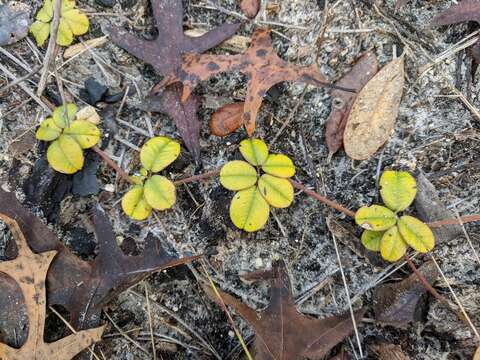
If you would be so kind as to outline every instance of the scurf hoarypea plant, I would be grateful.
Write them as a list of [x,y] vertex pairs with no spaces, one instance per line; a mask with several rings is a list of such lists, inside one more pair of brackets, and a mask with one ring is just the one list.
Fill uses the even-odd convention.
[[[89,21],[86,15],[79,10],[75,8],[75,0],[61,0],[60,16],[56,44],[63,46],[69,46],[73,41],[74,34],[76,36],[85,34],[89,28]],[[55,0],[45,0],[43,5],[36,15],[36,21],[30,26],[30,31],[35,38],[38,46],[42,46],[50,35],[51,31],[51,23],[53,19],[54,7]]]
[[165,177],[157,174],[177,159],[180,153],[180,144],[167,137],[160,136],[149,139],[142,147],[140,153],[140,160],[143,167],[140,170],[140,175],[131,178],[136,184],[122,197],[122,207],[125,213],[134,220],[144,220],[149,217],[153,210],[165,210],[171,208],[174,204],[176,200],[176,191],[174,183]]
[[270,212],[270,206],[277,208],[286,208],[292,203],[294,196],[293,185],[287,180],[295,174],[295,168],[291,159],[284,154],[270,154],[267,145],[260,139],[245,139],[240,144],[240,151],[246,161],[238,160],[229,162],[222,167],[220,174],[220,182],[227,189],[237,191],[230,204],[230,217],[235,226],[248,232],[252,232],[261,229],[268,220]]
[[83,168],[84,160],[83,149],[87,149],[96,145],[100,139],[101,133],[97,126],[88,120],[79,118],[77,112],[77,106],[74,104],[65,104],[54,109],[52,116],[42,121],[36,133],[36,138],[40,140],[51,142],[47,151],[47,159],[51,167],[59,172],[67,174],[72,174]]
[[355,222],[366,230],[362,234],[361,240],[364,246],[371,251],[379,251],[384,259],[391,262],[399,260],[406,252],[409,246],[421,253],[425,253],[433,249],[435,244],[434,236],[430,228],[424,223],[415,217],[407,215],[398,215],[409,207],[415,198],[416,194],[416,182],[412,175],[404,171],[385,171],[382,175],[380,181],[380,190],[381,196],[386,206],[376,205],[360,208],[355,215]]

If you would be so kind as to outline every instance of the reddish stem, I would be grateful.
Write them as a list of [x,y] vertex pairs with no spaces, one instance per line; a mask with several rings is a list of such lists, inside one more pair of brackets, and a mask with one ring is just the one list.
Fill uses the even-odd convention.
[[456,225],[471,222],[480,221],[480,214],[476,214],[474,215],[470,215],[461,217],[458,219],[446,219],[429,223],[426,224],[430,227],[433,228],[444,226],[447,225]]
[[134,182],[127,173],[114,162],[106,153],[96,146],[90,148],[97,153],[111,168],[115,170],[118,175],[123,179],[133,185],[135,184]]
[[308,195],[325,204],[345,214],[350,217],[354,218],[356,214],[352,211],[333,201],[323,196],[322,196],[314,191],[307,188],[302,184],[291,179],[290,178],[290,183],[296,188],[302,191]]
[[175,181],[174,182],[175,185],[179,185],[197,181],[205,180],[213,177],[218,175],[220,173],[220,169],[215,169],[217,170],[210,171],[202,174],[196,175],[182,179]]

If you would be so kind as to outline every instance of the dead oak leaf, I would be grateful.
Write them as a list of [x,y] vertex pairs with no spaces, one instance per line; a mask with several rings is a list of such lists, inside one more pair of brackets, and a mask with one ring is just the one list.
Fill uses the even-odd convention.
[[[260,314],[233,297],[223,292],[219,292],[224,303],[232,308],[254,328],[256,335],[255,340],[256,360],[297,359],[307,358],[312,359],[321,359],[336,345],[353,331],[353,324],[349,314],[319,319],[306,316],[298,312],[293,301],[291,286],[284,262],[280,261],[273,264],[272,270],[261,275],[256,273],[248,279],[269,279],[271,284],[269,305]],[[218,302],[219,300],[211,288],[204,288],[210,298]],[[356,320],[360,321],[363,315],[363,309],[355,313]]]
[[[332,103],[332,110],[329,117],[326,122],[325,129],[325,136],[330,155],[336,153],[341,147],[343,143],[343,137],[345,128],[349,113],[357,94],[334,89],[331,93]],[[373,76],[377,73],[379,64],[376,55],[372,52],[367,52],[356,61],[351,70],[335,83],[336,86],[351,88],[360,91]]]
[[[152,237],[147,238],[144,250],[139,256],[126,256],[118,246],[112,227],[105,213],[101,208],[97,208],[94,215],[94,230],[98,245],[98,254],[94,260],[84,261],[73,254],[56,236],[48,226],[22,206],[13,194],[0,189],[0,213],[15,220],[26,238],[31,249],[38,253],[55,250],[57,254],[50,267],[47,279],[48,305],[61,305],[70,312],[70,323],[77,329],[82,329],[98,325],[101,309],[114,297],[154,272],[191,261],[197,257],[190,257],[179,259],[167,254],[156,239]],[[5,313],[0,311],[0,333],[4,334],[3,341],[14,344],[26,341],[25,324],[23,316],[21,302],[15,312]],[[11,286],[0,281],[0,309],[5,309],[12,299]]]
[[200,104],[200,99],[196,96],[192,96],[184,103],[181,102],[180,97],[182,89],[180,84],[173,84],[166,88],[162,95],[152,95],[145,98],[140,106],[141,109],[145,111],[162,113],[167,115],[174,119],[176,126],[187,148],[191,153],[197,163],[200,161],[200,134],[201,124],[198,118],[197,114]]
[[0,218],[8,225],[16,242],[18,255],[16,259],[0,263],[0,272],[6,274],[16,282],[20,288],[24,298],[28,317],[28,338],[21,348],[16,349],[0,342],[0,358],[7,360],[33,359],[42,360],[52,359],[69,360],[93,343],[100,340],[105,326],[79,332],[52,343],[44,343],[44,332],[46,313],[46,282],[47,272],[57,252],[51,251],[35,254],[31,251],[21,230],[16,221],[0,213]]
[[285,61],[278,56],[273,48],[269,30],[263,29],[257,29],[253,35],[251,44],[245,53],[234,55],[188,54],[184,55],[184,61],[179,70],[166,78],[152,90],[157,91],[161,86],[177,82],[182,82],[184,86],[183,90],[182,101],[186,101],[198,83],[207,79],[212,76],[223,72],[238,71],[248,77],[245,103],[242,118],[248,134],[252,136],[255,128],[257,115],[263,99],[269,89],[276,84],[285,81],[298,81],[317,86],[330,86],[315,64],[305,67],[298,67]]

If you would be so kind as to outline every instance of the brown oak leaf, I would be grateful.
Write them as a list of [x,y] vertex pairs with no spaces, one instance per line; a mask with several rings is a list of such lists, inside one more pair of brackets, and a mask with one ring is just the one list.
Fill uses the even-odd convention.
[[[420,321],[422,314],[422,306],[425,302],[426,289],[415,274],[411,274],[409,277],[399,282],[379,286],[376,290],[374,296],[374,306],[375,318],[379,323],[400,328],[406,328],[410,322]],[[419,271],[431,285],[434,283],[439,275],[438,271],[434,263],[431,260],[420,267]]]
[[[126,51],[154,67],[157,72],[164,76],[176,70],[182,63],[182,55],[186,53],[201,53],[216,46],[233,35],[239,28],[241,24],[224,24],[198,37],[190,37],[185,34],[183,28],[183,9],[182,0],[151,0],[151,4],[158,34],[156,40],[148,40],[140,38],[119,27],[111,27],[110,32],[111,40]],[[164,94],[168,99],[164,102],[174,106],[167,106],[171,111],[165,111],[175,122],[187,147],[198,163],[200,155],[199,126],[196,111],[191,110],[197,106],[194,102],[183,104],[172,97],[177,94],[177,88],[165,90]]]
[[[17,222],[29,245],[34,252],[39,253],[55,250],[57,255],[51,265],[47,276],[48,305],[62,305],[70,312],[70,323],[77,329],[82,329],[94,326],[98,323],[101,310],[106,303],[123,291],[141,280],[153,272],[188,262],[197,257],[177,259],[165,253],[158,242],[151,238],[147,240],[143,253],[137,256],[126,256],[118,246],[110,223],[102,209],[98,207],[95,212],[94,219],[95,236],[98,243],[98,254],[93,261],[83,261],[73,254],[42,221],[23,207],[13,194],[0,189],[0,213],[13,219]],[[4,341],[9,343],[24,342],[27,335],[24,328],[25,323],[22,319],[22,307],[20,303],[16,312],[7,313],[0,312],[0,326]],[[10,286],[0,281],[0,308],[4,309],[10,303],[12,295]]]
[[260,9],[261,3],[260,5],[260,0],[242,0],[240,4],[240,8],[245,15],[249,18],[251,19],[255,18],[258,13]]
[[[326,122],[325,132],[326,142],[329,150],[330,156],[338,151],[341,147],[343,143],[343,136],[349,113],[357,94],[338,90],[331,91],[332,105],[332,110],[329,117]],[[377,73],[379,64],[375,54],[372,52],[367,52],[356,61],[351,70],[334,84],[341,87],[353,88],[358,91],[362,89],[369,80]]]
[[197,163],[200,161],[200,145],[199,141],[201,125],[197,115],[200,104],[200,98],[196,96],[192,96],[184,103],[181,102],[180,97],[182,89],[181,84],[173,84],[166,88],[162,95],[151,95],[145,98],[140,107],[143,111],[156,112],[168,115],[174,120],[177,128],[184,141],[185,145],[191,153]]
[[227,104],[218,109],[212,116],[210,122],[210,130],[213,135],[218,136],[226,136],[230,134],[239,128],[240,128],[243,122],[242,114],[243,114],[244,103],[242,102],[233,103]]
[[0,262],[0,272],[7,275],[18,284],[24,299],[28,321],[28,336],[26,342],[17,349],[0,342],[0,359],[17,360],[30,359],[45,360],[50,359],[69,360],[93,343],[100,340],[104,330],[104,326],[93,329],[81,331],[51,343],[44,343],[44,333],[46,313],[46,282],[47,272],[58,251],[50,251],[34,254],[29,247],[24,235],[16,221],[0,213],[0,219],[4,221],[10,229],[15,240],[18,256],[13,260]]
[[285,61],[278,56],[273,48],[269,29],[257,29],[253,35],[251,44],[245,53],[236,55],[186,54],[181,68],[167,77],[152,90],[157,92],[162,86],[177,82],[182,82],[184,86],[183,90],[182,101],[186,101],[198,83],[205,80],[214,75],[222,72],[235,71],[245,74],[248,78],[245,103],[243,113],[243,122],[249,135],[252,136],[255,128],[257,115],[263,99],[269,89],[276,84],[285,81],[299,81],[313,85],[333,87],[319,71],[315,64],[305,67],[298,67]]
[[[258,279],[270,281],[270,303],[260,314],[230,295],[223,292],[219,292],[224,303],[232,308],[254,328],[256,335],[255,340],[256,360],[297,359],[307,358],[312,359],[322,359],[336,345],[353,331],[353,324],[349,313],[322,319],[317,319],[298,313],[293,300],[291,286],[284,262],[280,261],[273,264],[272,270],[263,274],[255,273],[249,280]],[[220,302],[211,288],[204,288],[213,301]],[[360,321],[365,311],[361,310],[355,313],[356,320]]]

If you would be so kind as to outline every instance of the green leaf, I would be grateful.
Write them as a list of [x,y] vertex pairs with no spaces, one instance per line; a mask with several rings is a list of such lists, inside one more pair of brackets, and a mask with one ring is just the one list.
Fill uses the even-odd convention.
[[142,185],[136,185],[123,196],[122,201],[122,208],[125,213],[130,217],[135,220],[140,221],[146,219],[151,214],[152,210],[151,206],[147,203],[144,197],[144,190]]
[[63,128],[67,127],[74,119],[77,111],[77,106],[71,103],[66,105],[66,117],[65,114],[65,108],[63,105],[55,108],[52,116],[55,123],[58,127]]
[[70,123],[70,127],[64,128],[64,134],[72,136],[83,149],[90,148],[94,146],[99,142],[100,138],[100,131],[95,125],[88,121],[84,120],[76,120]]
[[270,205],[276,208],[285,208],[291,205],[294,197],[294,193],[292,184],[286,179],[276,177],[268,174],[263,174],[260,178],[258,182],[258,188],[260,192]]
[[270,154],[265,162],[262,166],[262,170],[269,174],[277,176],[277,177],[286,178],[292,177],[295,173],[295,167],[292,160],[288,156],[281,154]]
[[38,46],[41,47],[45,42],[49,36],[50,34],[50,23],[47,23],[37,20],[30,27],[30,31],[34,37]]
[[89,27],[89,21],[86,15],[81,12],[77,9],[71,8],[66,8],[62,13],[61,19],[66,23],[70,30],[73,35],[83,35],[88,31]]
[[52,0],[44,0],[44,3],[42,7],[38,12],[36,15],[36,19],[40,21],[45,23],[49,23],[52,20],[53,16],[53,5]]
[[252,186],[256,184],[257,180],[257,173],[254,167],[248,163],[244,161],[239,160],[235,160],[227,163],[222,168],[220,174],[220,183],[226,188],[230,190],[242,190]]
[[355,220],[358,225],[367,230],[378,231],[382,231],[386,230],[395,225],[397,220],[395,215],[392,211],[385,207],[378,205],[373,205],[369,207],[362,207],[356,212],[355,216]]
[[36,138],[39,140],[48,141],[52,141],[58,138],[62,132],[62,129],[56,126],[53,120],[53,118],[48,118],[43,121],[42,122],[36,133]]
[[72,137],[62,134],[58,139],[51,143],[47,151],[47,159],[52,168],[59,172],[67,174],[73,174],[82,168],[84,161],[83,152],[80,146]]
[[230,207],[230,217],[235,226],[248,232],[252,232],[261,229],[266,223],[268,221],[270,209],[268,204],[255,186],[250,187],[250,188],[237,192],[232,200]]
[[416,186],[416,182],[414,178],[410,173],[403,171],[385,171],[380,178],[380,185],[381,187],[380,192],[385,205],[392,210],[396,212],[405,210],[413,201],[415,198],[417,190]]
[[414,217],[410,216],[402,216],[398,222],[398,227],[401,235],[407,244],[417,251],[423,253],[425,253],[433,249],[435,245],[435,240],[434,235],[432,231],[426,224]]
[[64,46],[68,46],[72,44],[73,40],[73,33],[65,19],[62,16],[59,21],[59,25],[58,27],[56,43],[59,45]]
[[180,144],[166,137],[158,136],[149,140],[142,146],[140,154],[141,162],[144,168],[153,172],[158,172],[162,170],[172,163],[180,155]]
[[154,175],[148,179],[145,183],[144,188],[144,196],[148,204],[153,208],[159,210],[164,210],[172,207],[176,200],[176,191],[175,186],[172,181],[171,181],[165,177],[157,175]]
[[381,245],[381,241],[384,234],[384,232],[380,231],[374,231],[366,230],[362,233],[361,240],[362,243],[368,250],[377,252],[380,251]]
[[267,160],[268,156],[268,148],[265,142],[261,140],[257,139],[246,139],[240,142],[240,151],[244,158],[251,164],[257,166],[263,165],[266,160]]
[[405,254],[407,249],[407,245],[402,238],[396,225],[387,230],[384,234],[381,241],[380,251],[383,258],[388,261],[393,262],[398,260]]

